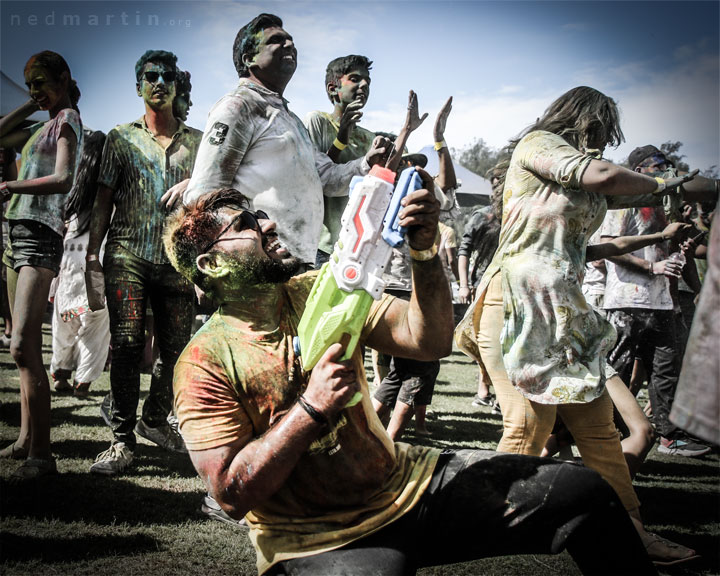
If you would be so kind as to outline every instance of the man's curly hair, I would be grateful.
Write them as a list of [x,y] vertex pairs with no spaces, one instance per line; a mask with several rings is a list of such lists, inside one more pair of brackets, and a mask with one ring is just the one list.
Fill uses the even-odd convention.
[[236,189],[228,188],[219,190],[203,196],[197,200],[174,211],[166,218],[163,235],[164,247],[169,260],[176,270],[209,295],[211,296],[212,290],[207,277],[198,269],[196,259],[202,252],[202,247],[215,238],[225,223],[220,214],[222,208],[248,209],[250,205],[249,199]]

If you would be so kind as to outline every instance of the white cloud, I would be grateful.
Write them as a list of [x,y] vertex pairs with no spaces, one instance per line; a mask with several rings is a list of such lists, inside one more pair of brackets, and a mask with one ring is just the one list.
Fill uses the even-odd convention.
[[523,91],[525,88],[524,86],[516,85],[502,85],[498,91],[499,94],[515,94]]
[[650,143],[657,145],[669,140],[683,142],[682,152],[687,156],[686,161],[693,167],[704,169],[720,163],[720,87],[718,81],[719,56],[713,55],[694,59],[690,62],[684,61],[674,67],[655,71],[647,82],[632,84],[612,95],[619,103],[622,113],[622,124],[627,142],[616,150],[608,151],[608,156],[615,160],[620,160],[627,156],[633,148]]

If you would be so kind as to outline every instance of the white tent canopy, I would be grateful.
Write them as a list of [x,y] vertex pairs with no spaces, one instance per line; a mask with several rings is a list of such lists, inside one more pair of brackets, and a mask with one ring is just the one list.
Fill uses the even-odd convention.
[[[5,74],[4,72],[0,71],[0,116],[4,116],[11,112],[27,101],[30,97],[27,89],[17,83]],[[37,111],[31,115],[28,119],[35,122],[40,121],[47,120],[47,112]]]
[[[492,194],[492,188],[489,181],[453,161],[457,179],[460,185],[457,191],[457,196],[468,195],[483,196],[486,198],[481,199],[484,203],[487,202]],[[426,167],[426,171],[433,176],[437,174],[439,169],[438,155],[433,146],[429,145],[424,147],[416,153],[424,154],[428,159],[428,163]]]

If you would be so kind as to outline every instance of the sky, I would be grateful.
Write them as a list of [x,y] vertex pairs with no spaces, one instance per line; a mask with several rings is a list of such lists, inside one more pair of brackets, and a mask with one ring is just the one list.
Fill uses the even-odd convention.
[[605,153],[606,158],[620,162],[637,146],[679,140],[690,167],[704,169],[720,163],[720,1],[503,1],[481,0],[449,1],[264,1],[260,2],[175,0],[135,2],[93,1],[20,2],[0,0],[0,69],[23,86],[23,67],[30,55],[47,48],[64,55],[83,94],[79,104],[84,124],[105,131],[143,115],[143,105],[135,90],[134,63],[147,48],[176,52],[180,68],[191,71],[193,104],[187,124],[203,130],[208,112],[215,102],[238,83],[232,60],[232,44],[238,29],[262,11],[279,15],[296,42],[299,66],[285,93],[291,109],[302,119],[310,110],[332,110],[324,88],[325,67],[334,57],[359,53],[373,60],[371,92],[361,124],[372,131],[398,132],[403,122],[410,88],[418,93],[421,113],[430,113],[424,124],[411,136],[407,146],[412,152],[432,143],[432,124],[446,98],[453,95],[453,107],[445,134],[448,145],[459,150],[480,138],[496,150],[535,121],[553,100],[574,86],[590,85],[618,101],[626,143]]

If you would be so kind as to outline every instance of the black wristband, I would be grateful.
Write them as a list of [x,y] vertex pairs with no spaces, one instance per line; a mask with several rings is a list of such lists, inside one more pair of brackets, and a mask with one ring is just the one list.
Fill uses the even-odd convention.
[[300,395],[297,400],[298,403],[307,413],[314,421],[322,426],[328,426],[328,421],[327,417],[307,402],[303,395]]

